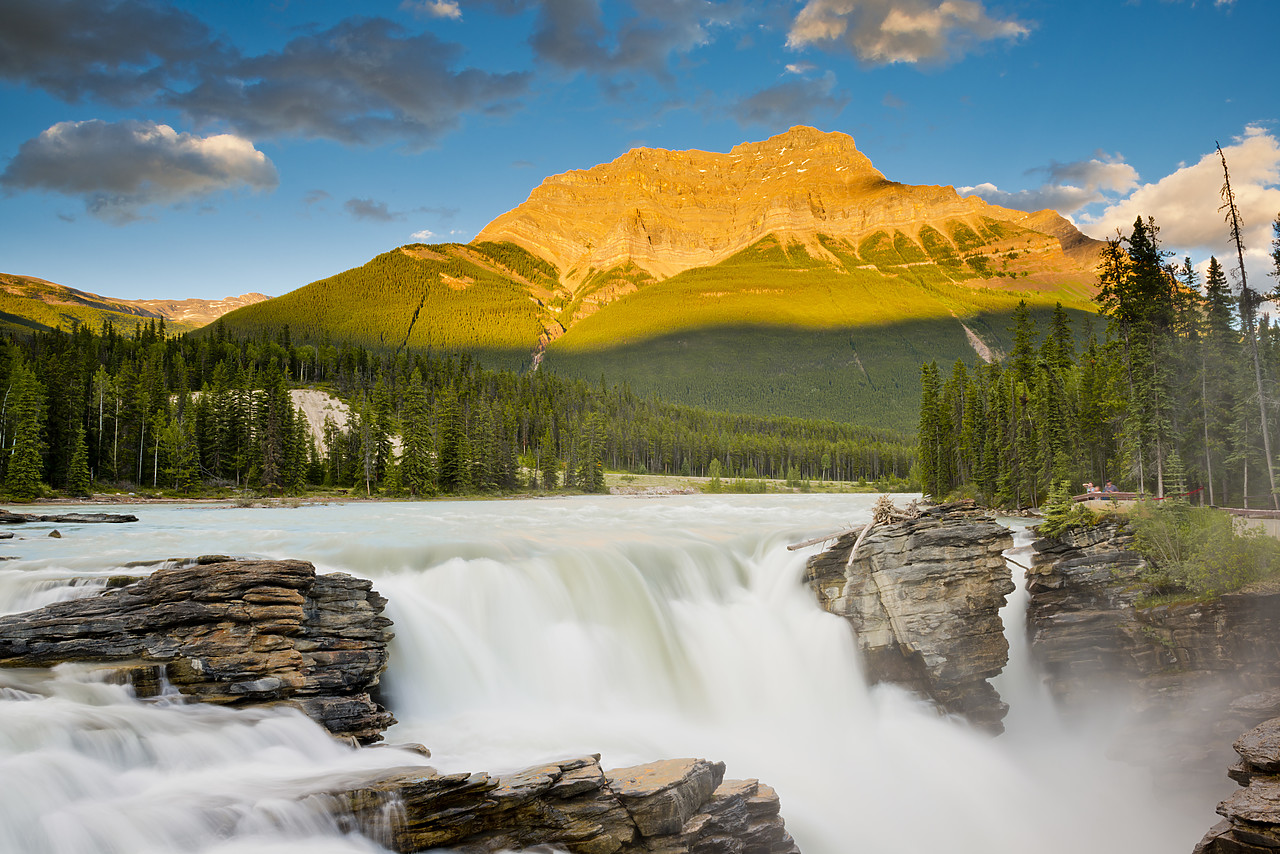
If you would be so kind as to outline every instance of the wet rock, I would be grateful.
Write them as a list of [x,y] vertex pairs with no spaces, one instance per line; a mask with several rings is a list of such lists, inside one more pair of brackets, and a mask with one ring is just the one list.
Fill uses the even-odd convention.
[[1265,774],[1280,774],[1280,716],[1259,725],[1237,739],[1233,746],[1242,759],[1244,763]]
[[546,847],[581,854],[613,854],[618,851],[657,854],[799,854],[780,817],[777,793],[754,780],[722,781],[724,765],[700,759],[671,760],[604,772],[596,755],[539,766],[500,777],[484,773],[440,775],[430,768],[396,769],[369,783],[320,796],[341,822],[396,852],[414,852],[443,847],[460,852],[491,852]]
[[1008,708],[988,681],[1007,664],[1009,650],[998,611],[1014,588],[1002,551],[1012,546],[1012,534],[969,500],[929,508],[916,518],[874,528],[859,547],[851,567],[847,562],[857,534],[845,534],[828,550],[809,559],[808,580],[824,609],[847,619],[855,631],[871,681],[899,683],[935,700],[942,708],[998,732]]
[[62,536],[58,530],[55,529],[51,531],[46,535],[50,538],[61,538]]
[[300,561],[243,560],[166,566],[141,579],[120,578],[118,585],[96,596],[56,603],[31,612],[0,617],[0,666],[45,667],[68,661],[115,663],[125,670],[161,664],[165,679],[184,695],[199,701],[230,705],[288,704],[299,708],[335,733],[364,743],[376,741],[394,720],[369,694],[386,667],[390,620],[381,615],[386,601],[372,589],[371,582],[343,574],[316,575],[313,565]]
[[1029,593],[1028,628],[1033,656],[1046,675],[1046,685],[1067,713],[1085,712],[1102,706],[1129,715],[1133,721],[1117,745],[1117,754],[1168,770],[1181,769],[1215,777],[1228,759],[1232,740],[1242,731],[1280,713],[1280,582],[1261,582],[1210,601],[1139,607],[1151,590],[1142,578],[1147,565],[1132,547],[1132,534],[1121,522],[1069,530],[1063,537],[1035,542],[1036,559],[1026,578]]
[[1228,772],[1242,787],[1218,805],[1217,812],[1225,818],[1213,827],[1195,848],[1197,854],[1273,854],[1280,849],[1280,776],[1275,775],[1280,769],[1280,717],[1267,721],[1242,735],[1234,745],[1242,761]]
[[76,523],[84,524],[89,523],[122,523],[139,521],[134,514],[75,513],[47,515],[14,513],[6,510],[0,510],[0,524],[21,524],[33,522]]

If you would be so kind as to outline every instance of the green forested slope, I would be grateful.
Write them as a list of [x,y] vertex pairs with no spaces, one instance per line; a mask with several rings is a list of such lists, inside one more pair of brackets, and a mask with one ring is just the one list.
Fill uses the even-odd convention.
[[547,316],[537,297],[548,297],[555,283],[554,270],[539,259],[510,244],[445,245],[431,246],[416,244],[379,255],[365,265],[310,284],[278,298],[230,312],[220,321],[235,334],[271,333],[286,325],[296,340],[346,342],[368,347],[397,349],[401,346],[441,353],[473,353],[494,367],[527,367]]
[[225,316],[221,321],[234,334],[273,334],[287,324],[294,341],[348,343],[393,350],[405,347],[441,353],[469,353],[490,366],[525,369],[559,322],[569,328],[546,348],[544,369],[595,382],[625,383],[638,392],[689,405],[766,416],[828,418],[910,431],[915,428],[920,390],[918,366],[924,360],[978,359],[965,325],[992,349],[1007,350],[1009,318],[1019,300],[1045,316],[1058,301],[1074,312],[1091,311],[1092,282],[1085,272],[1053,269],[1043,258],[1044,235],[994,221],[980,225],[983,235],[959,221],[922,229],[917,238],[883,230],[854,243],[821,235],[809,248],[768,236],[716,266],[692,269],[660,282],[633,266],[592,273],[578,289],[569,292],[548,263],[511,244],[409,246],[379,256],[365,265]]
[[[31,277],[0,273],[0,330],[25,334],[35,331],[61,330],[66,331],[82,325],[98,331],[108,322],[121,329],[132,330],[137,322],[147,323],[158,320],[158,316],[126,303]],[[168,322],[170,331],[184,331],[192,327]]]
[[911,431],[918,417],[919,363],[935,359],[947,365],[958,357],[974,363],[978,357],[964,326],[997,352],[1009,349],[1013,308],[1025,300],[1033,317],[1047,317],[1057,301],[1077,315],[1091,311],[1090,284],[1084,276],[1049,287],[1037,283],[1013,255],[961,257],[953,246],[964,246],[963,232],[957,241],[914,242],[901,233],[877,233],[857,247],[825,237],[822,246],[839,260],[839,265],[814,257],[796,243],[785,247],[769,237],[716,266],[690,270],[665,281],[644,286],[575,325],[550,347],[544,365],[569,377],[627,383],[639,393],[655,393],[669,401],[722,410],[836,419]]

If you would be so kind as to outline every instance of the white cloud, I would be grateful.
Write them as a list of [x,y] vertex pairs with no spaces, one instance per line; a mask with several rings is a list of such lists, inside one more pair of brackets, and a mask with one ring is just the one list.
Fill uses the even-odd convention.
[[809,46],[842,48],[852,53],[865,63],[879,65],[957,60],[983,43],[995,40],[1015,40],[1029,33],[1028,25],[1015,19],[993,18],[979,0],[808,0],[791,24],[787,41],[788,47],[799,48]]
[[[1099,215],[1081,217],[1081,229],[1098,238],[1113,236],[1118,228],[1128,234],[1136,217],[1153,216],[1160,229],[1161,244],[1181,255],[1215,254],[1227,268],[1235,255],[1221,209],[1223,203],[1220,193],[1224,180],[1222,165],[1216,151],[1204,154],[1198,161],[1152,183],[1142,184],[1126,197],[1106,207]],[[1251,280],[1269,272],[1272,225],[1280,209],[1280,142],[1270,130],[1252,124],[1232,144],[1222,147],[1231,171],[1232,186],[1243,222],[1247,269]],[[1267,290],[1275,283],[1269,278],[1250,283]]]
[[401,8],[420,14],[424,14],[431,17],[455,20],[461,20],[462,13],[457,0],[420,0],[416,3],[411,0],[406,0],[401,4]]
[[1138,186],[1138,172],[1118,156],[1100,155],[1092,159],[1065,163],[1055,163],[1030,171],[1047,173],[1048,180],[1038,188],[1013,192],[1003,191],[991,183],[958,188],[959,193],[977,195],[989,202],[1005,207],[1032,212],[1049,208],[1065,215],[1073,214],[1092,204],[1113,200],[1116,194],[1127,192]]
[[429,241],[437,236],[434,232],[424,229],[410,235],[411,239],[421,242]]
[[119,225],[141,218],[143,209],[152,205],[169,205],[242,187],[258,190],[275,188],[279,183],[276,168],[248,139],[227,133],[205,137],[178,132],[168,125],[131,120],[115,123],[93,120],[59,123],[23,144],[0,178],[0,184],[10,191],[41,190],[82,198],[90,214]]
[[805,62],[800,63],[792,63],[785,65],[785,71],[790,74],[803,75],[807,74],[817,69],[813,64]]

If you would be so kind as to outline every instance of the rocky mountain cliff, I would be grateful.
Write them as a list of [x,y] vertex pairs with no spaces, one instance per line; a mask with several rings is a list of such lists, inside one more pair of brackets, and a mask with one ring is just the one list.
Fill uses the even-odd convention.
[[0,273],[0,318],[10,324],[28,327],[69,328],[76,323],[89,323],[96,328],[104,318],[132,329],[132,322],[164,319],[174,332],[199,328],[236,309],[267,300],[268,296],[258,293],[249,293],[217,300],[196,299],[168,300],[127,300],[97,294],[29,276]]
[[[952,237],[959,222],[977,237],[983,235],[986,217],[1036,234],[1030,246],[1020,234],[1016,248],[1062,267],[1091,270],[1101,243],[1086,237],[1051,210],[1032,214],[996,207],[976,197],[962,197],[951,187],[905,185],[886,179],[846,134],[796,127],[764,141],[742,144],[725,153],[637,148],[606,164],[548,177],[523,204],[495,219],[477,235],[476,241],[510,241],[553,263],[569,287],[582,283],[592,273],[632,264],[660,280],[692,268],[716,264],[772,233],[783,243],[800,242],[813,256],[840,264],[820,236],[856,242],[879,231],[899,231],[918,243],[925,228]],[[955,246],[961,252],[1010,248],[1016,241],[978,238],[975,244]]]

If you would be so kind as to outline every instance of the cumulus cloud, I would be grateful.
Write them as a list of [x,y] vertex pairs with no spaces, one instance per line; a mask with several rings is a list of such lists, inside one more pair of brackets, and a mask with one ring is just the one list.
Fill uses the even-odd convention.
[[424,229],[411,234],[410,238],[416,241],[424,242],[428,241],[437,236],[435,233],[427,229]]
[[[216,38],[205,23],[191,14],[143,0],[4,0],[4,24],[0,28],[0,80],[36,87],[69,102],[92,97],[114,104],[150,104],[180,109],[202,126],[231,126],[242,136],[324,138],[350,144],[404,143],[410,150],[421,150],[458,125],[463,114],[512,110],[529,85],[529,73],[496,73],[460,66],[463,47],[425,32],[413,33],[386,19],[349,18],[324,31],[297,36],[278,51],[248,57]],[[459,5],[446,1],[420,4],[446,16]]]
[[0,178],[0,185],[9,191],[38,190],[82,198],[90,214],[118,225],[141,218],[145,208],[155,205],[168,205],[239,188],[270,190],[278,185],[277,169],[249,140],[229,133],[204,137],[178,132],[167,125],[146,121],[124,121],[116,123],[94,120],[58,123],[22,145]]
[[159,89],[193,74],[196,64],[218,63],[228,56],[228,48],[213,36],[209,28],[191,13],[138,0],[5,0],[0,37],[0,79],[40,88],[68,102],[92,96],[113,104],[135,103],[151,97]]
[[836,48],[848,51],[869,65],[938,63],[957,60],[986,42],[1019,39],[1029,32],[1028,25],[1013,18],[993,18],[979,0],[807,0],[791,24],[786,44],[794,49],[813,46],[825,49]]
[[787,73],[804,76],[817,69],[814,65],[806,62],[800,63],[791,63],[784,66]]
[[990,183],[958,188],[959,193],[977,195],[996,205],[1030,212],[1050,208],[1067,215],[1073,214],[1090,205],[1114,199],[1116,195],[1130,191],[1138,186],[1138,172],[1120,157],[1101,154],[1091,159],[1066,163],[1053,162],[1048,166],[1031,170],[1031,174],[1047,173],[1047,181],[1035,189],[1012,192],[1004,191]]
[[457,0],[412,0],[405,0],[400,7],[415,13],[437,18],[460,20],[463,15]]
[[[1099,215],[1081,217],[1081,228],[1094,237],[1113,236],[1118,228],[1128,234],[1136,217],[1155,216],[1163,245],[1180,253],[1216,254],[1220,260],[1235,256],[1221,209],[1223,203],[1220,193],[1224,179],[1221,162],[1216,151],[1205,153],[1196,163],[1183,167],[1155,182],[1140,184],[1130,195],[1107,206]],[[1280,210],[1280,142],[1272,132],[1260,126],[1247,126],[1243,134],[1222,148],[1231,171],[1232,186],[1245,229],[1243,236],[1251,277],[1255,267],[1264,272],[1268,266],[1272,224]]]
[[453,70],[463,51],[457,44],[443,42],[430,33],[410,34],[386,19],[346,20],[325,31],[296,37],[280,51],[241,61],[222,74],[208,77],[190,91],[172,94],[165,100],[203,122],[225,121],[250,136],[324,138],[350,144],[378,144],[398,139],[415,151],[429,145],[459,123],[461,114],[472,111],[503,112],[528,88],[528,73],[494,74],[472,68]]
[[343,207],[351,217],[357,220],[379,222],[389,222],[403,220],[406,215],[402,212],[390,211],[388,205],[385,201],[377,201],[371,198],[351,198],[344,203]]
[[568,71],[582,71],[607,77],[637,71],[668,83],[672,78],[670,67],[675,57],[686,55],[715,39],[718,30],[740,20],[748,13],[746,5],[737,0],[630,0],[627,13],[613,30],[606,24],[601,0],[488,0],[486,5],[503,14],[535,12],[534,30],[528,41],[539,59]]
[[816,79],[793,79],[782,82],[741,99],[729,106],[729,113],[742,125],[758,125],[773,129],[784,129],[794,125],[812,122],[815,114],[838,115],[850,100],[846,92],[834,92],[836,79],[830,71]]

